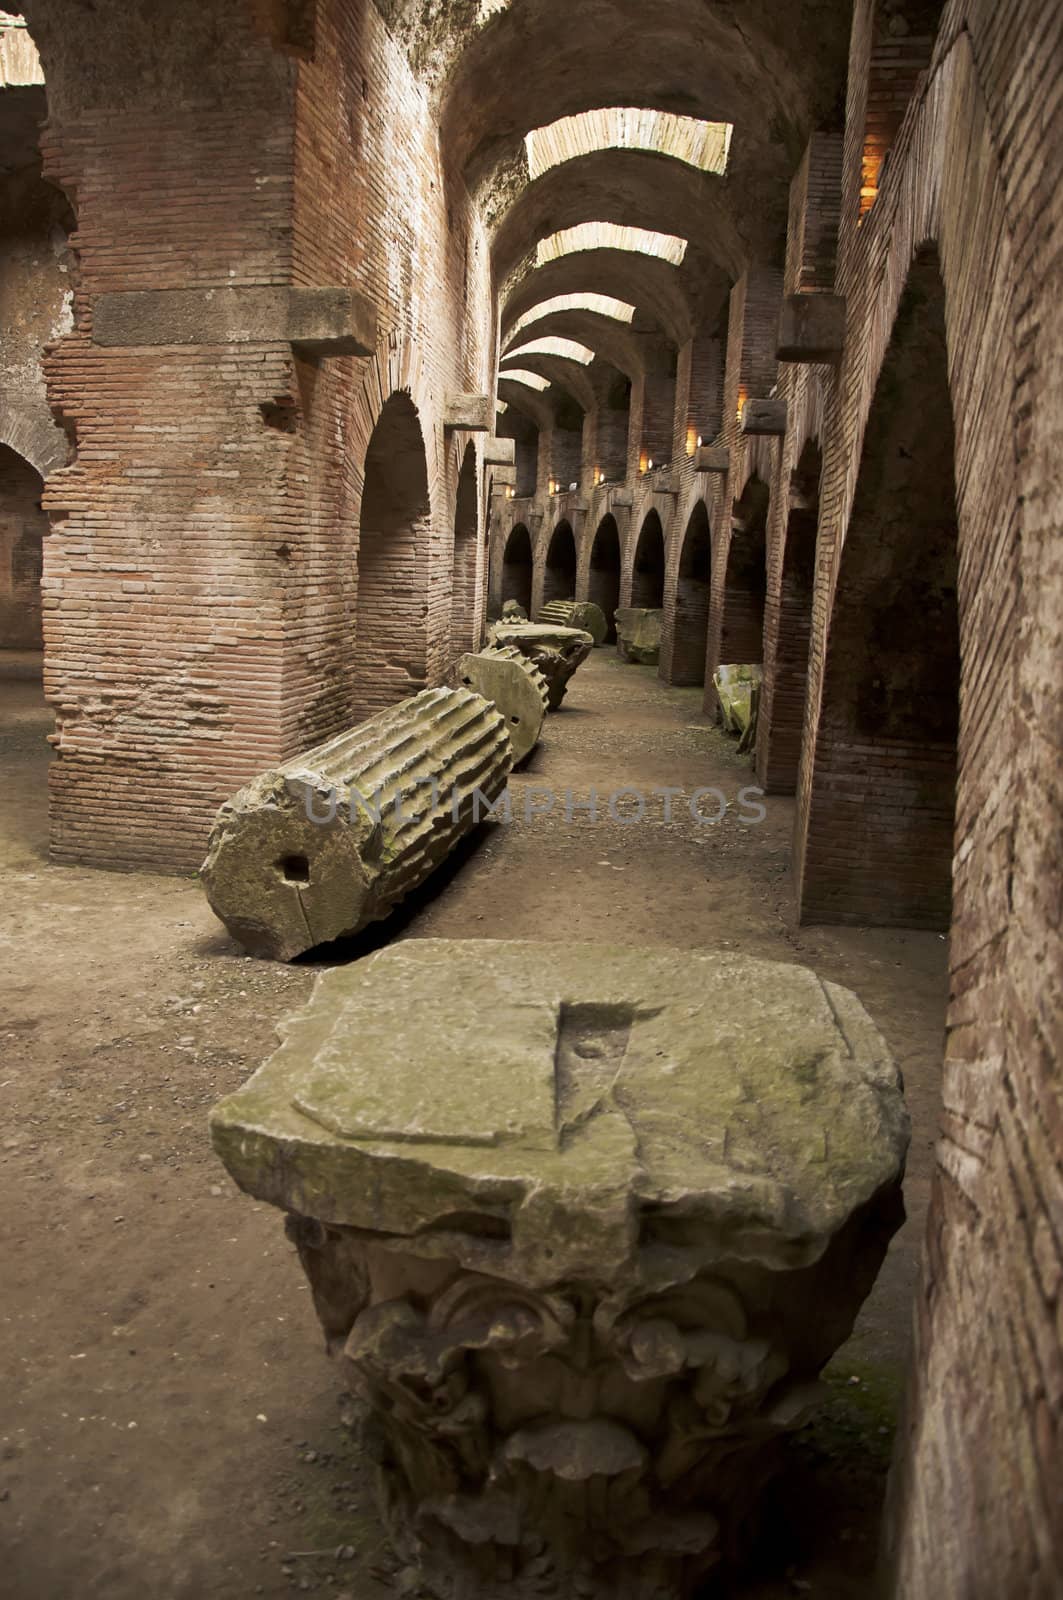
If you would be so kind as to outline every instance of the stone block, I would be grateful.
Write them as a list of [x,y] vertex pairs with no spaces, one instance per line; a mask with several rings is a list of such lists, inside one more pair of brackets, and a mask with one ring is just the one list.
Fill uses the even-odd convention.
[[548,689],[548,709],[555,712],[563,701],[569,681],[593,648],[593,638],[588,632],[566,626],[503,622],[493,624],[488,635],[491,645],[513,645],[533,661],[546,678]]
[[727,447],[703,445],[696,448],[694,459],[695,471],[699,473],[726,474],[729,470],[730,459]]
[[909,1132],[897,1068],[856,996],[805,968],[717,952],[518,942],[417,940],[320,974],[307,1007],[287,1022],[278,1052],[210,1117],[213,1146],[242,1190],[285,1211],[333,1358],[363,1408],[385,1525],[402,1558],[417,1566],[424,1593],[447,1600],[498,1600],[498,1595],[686,1600],[752,1540],[759,1498],[782,1461],[785,1436],[804,1423],[820,1396],[819,1372],[848,1336],[903,1214],[900,1186]]
[[615,613],[615,623],[617,639],[617,652],[623,660],[631,663],[653,665],[659,662],[663,616],[663,610],[656,608],[618,608]]
[[493,704],[503,717],[513,752],[514,766],[522,763],[537,745],[548,707],[548,686],[545,678],[535,663],[511,644],[464,655],[456,662],[451,678],[453,686],[469,688]]
[[143,347],[195,344],[288,343],[310,356],[370,355],[375,348],[377,335],[376,312],[371,303],[353,289],[325,287],[243,286],[224,288],[127,291],[99,294],[93,302],[93,341],[100,346]]
[[253,954],[287,961],[315,946],[354,933],[385,916],[415,887],[423,882],[479,820],[480,812],[503,791],[513,757],[504,719],[496,707],[466,688],[426,690],[277,768],[260,775],[219,810],[200,875],[212,908],[233,936]]
[[780,436],[785,434],[787,422],[787,402],[781,399],[748,399],[742,409],[740,428],[741,434],[749,436]]
[[755,726],[755,718],[763,672],[761,664],[723,664],[713,674],[713,682],[721,712],[724,728],[745,738]]
[[448,397],[444,411],[444,428],[448,431],[462,431],[492,433],[495,419],[495,407],[491,396],[475,394],[457,394]]
[[510,438],[503,438],[491,435],[486,442],[484,457],[485,463],[490,466],[502,465],[515,466],[515,441]]
[[823,292],[791,295],[784,298],[780,314],[777,344],[777,359],[788,362],[829,363],[838,360],[843,352],[846,332],[846,302],[844,297]]

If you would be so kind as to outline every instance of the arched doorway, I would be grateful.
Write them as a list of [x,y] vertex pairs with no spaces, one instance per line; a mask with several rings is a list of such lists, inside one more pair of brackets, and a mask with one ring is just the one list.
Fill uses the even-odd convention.
[[796,787],[803,733],[810,640],[822,461],[818,441],[809,440],[804,447],[790,482],[790,505],[783,552],[769,726],[765,725],[762,733],[767,742],[764,782],[772,792],[792,793]]
[[531,541],[527,527],[522,523],[516,525],[509,534],[503,556],[501,601],[515,600],[530,617],[532,602],[533,561]]
[[729,544],[724,588],[720,659],[724,664],[757,664],[763,661],[763,634],[766,587],[766,530],[770,492],[767,485],[754,473],[733,508],[731,540]]
[[621,570],[621,553],[618,526],[611,513],[603,518],[595,535],[590,557],[588,588],[588,599],[598,606],[605,616],[608,628],[605,642],[616,642],[615,613],[619,601]]
[[477,472],[475,449],[471,442],[466,449],[458,482],[455,510],[450,629],[450,652],[453,657],[475,648],[479,642],[479,617],[477,584],[478,516]]
[[698,500],[689,520],[680,557],[673,628],[672,682],[677,685],[702,685],[705,677],[711,570],[711,536],[708,512],[704,502]]
[[950,920],[960,673],[953,423],[947,369],[943,290],[935,252],[913,264],[875,394],[833,602],[814,751],[803,856],[801,911],[804,920],[946,929]]
[[650,511],[643,523],[636,548],[633,567],[631,603],[633,607],[654,609],[663,607],[665,568],[665,550],[662,524],[656,511]]
[[41,507],[43,484],[41,476],[22,456],[6,445],[0,445],[0,651],[39,652],[43,649],[41,586],[44,537],[48,530],[48,519]]
[[354,716],[360,721],[419,691],[426,683],[427,631],[427,567],[431,520],[425,449],[417,410],[408,394],[400,391],[388,400],[377,422],[367,451],[359,533],[353,681]]
[[561,521],[553,534],[547,551],[543,587],[543,605],[555,600],[572,600],[575,595],[577,560],[573,531],[568,521]]

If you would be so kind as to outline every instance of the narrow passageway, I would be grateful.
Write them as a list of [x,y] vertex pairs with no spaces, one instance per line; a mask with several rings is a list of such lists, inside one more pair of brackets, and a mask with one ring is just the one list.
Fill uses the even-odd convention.
[[[579,672],[528,769],[511,780],[513,821],[486,826],[463,861],[395,921],[288,968],[243,957],[210,914],[196,880],[50,866],[41,841],[50,718],[35,686],[2,685],[0,740],[6,781],[0,817],[8,915],[0,951],[5,1128],[0,1205],[8,1221],[7,1302],[0,1353],[18,1381],[10,1397],[5,1483],[17,1486],[18,1519],[10,1544],[9,1573],[18,1594],[245,1598],[299,1590],[391,1597],[400,1578],[381,1545],[366,1472],[338,1425],[338,1375],[325,1359],[301,1271],[273,1209],[250,1204],[226,1179],[203,1136],[207,1108],[246,1077],[273,1048],[275,1024],[307,997],[316,965],[353,958],[392,937],[512,938],[731,948],[771,960],[804,962],[860,994],[904,1069],[914,1128],[907,1189],[909,1215],[850,1342],[828,1370],[828,1400],[814,1428],[800,1438],[785,1565],[819,1595],[866,1595],[905,1352],[938,1098],[946,944],[937,934],[794,927],[788,872],[793,801],[769,796],[756,822],[749,764],[700,712],[700,688],[667,688],[650,668],[631,667],[599,649]],[[688,799],[697,790],[718,789],[727,807],[721,822],[695,821]],[[775,1600],[794,1591],[779,1574],[732,1592]],[[616,820],[638,802],[622,788],[646,797],[643,821]],[[713,818],[724,802],[702,793],[700,813]],[[666,821],[660,788],[676,789]]]

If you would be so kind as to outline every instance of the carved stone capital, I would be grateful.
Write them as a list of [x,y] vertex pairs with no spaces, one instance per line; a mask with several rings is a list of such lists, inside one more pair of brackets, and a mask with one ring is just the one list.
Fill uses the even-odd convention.
[[274,1057],[211,1117],[214,1142],[238,1184],[285,1209],[333,1357],[362,1401],[389,1534],[438,1599],[689,1600],[710,1570],[741,1553],[763,1486],[778,1468],[781,1442],[817,1401],[819,1371],[850,1331],[902,1213],[899,1185],[909,1130],[895,1067],[857,998],[805,969],[726,954],[487,941],[411,940],[323,976]]

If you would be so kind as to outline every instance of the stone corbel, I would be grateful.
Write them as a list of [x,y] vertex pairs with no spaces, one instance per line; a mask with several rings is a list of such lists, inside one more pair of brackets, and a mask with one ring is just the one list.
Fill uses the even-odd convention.
[[132,348],[180,345],[223,345],[247,343],[288,343],[298,354],[313,358],[372,355],[377,343],[376,308],[359,292],[343,287],[234,286],[217,288],[128,291],[99,294],[93,304],[93,340],[99,346]]
[[776,356],[779,360],[794,363],[822,364],[836,362],[843,352],[846,332],[846,302],[844,297],[828,293],[817,292],[787,296],[783,301],[779,321]]
[[741,414],[740,431],[743,436],[781,436],[785,434],[787,423],[787,401],[780,399],[766,399],[750,398],[744,403]]
[[726,447],[707,445],[697,447],[694,457],[694,469],[696,473],[726,474],[729,469],[729,452]]
[[492,434],[494,424],[494,403],[491,396],[476,394],[457,394],[448,397],[444,411],[444,429],[449,432],[456,431],[478,432]]
[[489,466],[511,466],[515,464],[515,440],[507,438],[502,438],[492,435],[487,440],[484,453],[485,464]]

